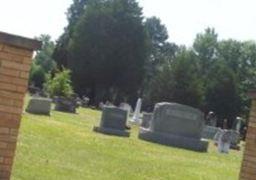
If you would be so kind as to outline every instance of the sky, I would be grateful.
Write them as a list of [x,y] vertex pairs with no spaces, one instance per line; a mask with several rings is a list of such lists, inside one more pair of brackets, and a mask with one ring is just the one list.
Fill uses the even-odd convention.
[[[170,36],[169,41],[174,42],[180,45],[183,44],[191,46],[197,33],[203,32],[206,27],[214,27],[216,31],[219,35],[219,39],[226,39],[231,38],[239,40],[256,40],[256,13],[255,9],[256,5],[256,0],[138,0],[140,5],[143,9],[144,15],[145,17],[156,16],[160,18],[163,24],[165,24],[168,30]],[[16,34],[32,38],[41,34],[50,34],[55,40],[62,34],[63,30],[67,23],[65,13],[72,2],[72,0],[3,0],[0,4],[0,31]]]

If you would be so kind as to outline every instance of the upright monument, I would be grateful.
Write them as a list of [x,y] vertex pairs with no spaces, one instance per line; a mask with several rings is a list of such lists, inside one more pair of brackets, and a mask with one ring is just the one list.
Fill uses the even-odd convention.
[[208,142],[201,140],[201,134],[204,123],[203,117],[203,113],[198,110],[188,106],[175,103],[169,103],[163,102],[165,103],[160,103],[156,104],[149,128],[140,127],[139,138],[145,140],[161,144],[192,150],[204,152],[207,151],[208,146]]
[[115,107],[111,107],[105,106],[103,109],[103,111],[100,124],[98,127],[94,127],[93,129],[96,133],[97,132],[104,134],[120,136],[129,137],[131,133],[126,130],[127,115],[129,113],[125,110]]

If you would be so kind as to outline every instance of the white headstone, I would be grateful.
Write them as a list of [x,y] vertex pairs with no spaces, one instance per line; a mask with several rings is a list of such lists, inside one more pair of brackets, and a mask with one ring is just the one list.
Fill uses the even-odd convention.
[[136,106],[133,117],[132,116],[131,122],[133,123],[140,124],[140,113],[142,104],[142,100],[140,97],[137,101]]
[[241,124],[242,118],[241,117],[237,117],[236,120],[236,125],[235,130],[239,132],[240,132]]
[[223,131],[223,129],[219,129],[219,130],[216,134],[214,139],[218,146],[218,151],[221,153],[228,153],[230,149],[232,138],[232,132],[229,130],[224,129]]

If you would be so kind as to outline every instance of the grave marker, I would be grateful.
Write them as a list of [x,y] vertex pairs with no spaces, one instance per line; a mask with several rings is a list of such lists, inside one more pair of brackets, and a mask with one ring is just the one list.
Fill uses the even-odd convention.
[[105,106],[103,110],[101,121],[99,127],[94,127],[94,131],[105,134],[121,136],[126,136],[127,138],[130,134],[130,133],[126,131],[127,112],[127,111],[124,110],[119,108]]
[[204,122],[203,117],[203,113],[198,110],[191,107],[179,104],[173,103],[158,103],[155,107],[152,120],[151,121],[149,129],[140,128],[139,138],[150,141],[166,145],[178,147],[198,151],[207,151],[208,143],[207,141],[201,141],[201,134]]

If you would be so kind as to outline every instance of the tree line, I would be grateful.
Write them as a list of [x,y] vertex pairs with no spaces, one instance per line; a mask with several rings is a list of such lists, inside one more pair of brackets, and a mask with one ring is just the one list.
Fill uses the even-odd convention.
[[37,53],[31,73],[31,80],[36,86],[41,87],[45,80],[45,73],[54,73],[57,69],[65,68],[70,69],[74,91],[78,94],[90,97],[91,103],[96,105],[100,102],[111,101],[115,104],[122,102],[127,102],[134,105],[138,97],[143,97],[143,109],[151,111],[155,103],[163,101],[175,102],[192,106],[200,109],[204,112],[214,111],[218,117],[218,125],[222,127],[223,119],[227,119],[230,128],[236,116],[248,117],[249,101],[246,95],[247,91],[255,86],[256,46],[255,41],[238,41],[233,39],[219,40],[214,28],[208,28],[196,35],[192,47],[180,46],[174,43],[170,43],[171,39],[165,26],[158,17],[144,17],[141,8],[136,0],[74,0],[67,13],[68,24],[65,30],[56,43],[51,40],[46,34],[38,38],[44,42],[43,49]]

